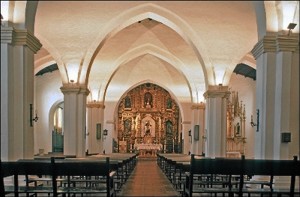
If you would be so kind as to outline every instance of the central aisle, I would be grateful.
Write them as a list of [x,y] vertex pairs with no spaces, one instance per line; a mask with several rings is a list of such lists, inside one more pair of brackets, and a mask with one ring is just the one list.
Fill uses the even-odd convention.
[[136,166],[134,170],[120,192],[116,195],[119,196],[157,196],[168,196],[172,197],[181,195],[175,190],[170,182],[167,178],[162,172],[156,162],[156,156],[151,158],[139,158]]

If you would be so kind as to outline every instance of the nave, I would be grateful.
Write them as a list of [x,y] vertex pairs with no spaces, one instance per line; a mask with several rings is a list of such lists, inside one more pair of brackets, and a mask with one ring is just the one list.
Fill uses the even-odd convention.
[[35,157],[34,159],[23,159],[13,162],[1,162],[1,196],[115,196],[195,196],[228,196],[232,197],[237,196],[241,197],[244,196],[252,197],[259,196],[281,196],[300,197],[299,185],[300,167],[300,162],[296,156],[291,160],[246,159],[245,156],[238,158],[211,158],[198,155],[174,154],[159,153],[155,156],[151,155],[142,156],[132,153],[125,154],[115,153],[111,154],[102,154],[92,155],[82,158],[68,158],[62,155],[48,155]]
[[173,197],[180,196],[179,192],[175,190],[171,183],[166,176],[162,171],[157,164],[156,157],[149,157],[147,158],[143,157],[138,159],[137,165],[132,174],[124,185],[121,191],[118,196],[130,197],[131,196],[152,196]]

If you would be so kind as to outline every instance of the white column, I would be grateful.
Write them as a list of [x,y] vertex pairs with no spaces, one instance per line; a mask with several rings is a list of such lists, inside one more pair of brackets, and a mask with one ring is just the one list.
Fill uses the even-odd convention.
[[255,134],[255,158],[273,158],[273,140],[274,118],[274,113],[275,81],[276,50],[276,37],[273,35],[267,35],[260,41],[256,45],[252,51],[253,54],[256,59],[257,66],[256,67],[256,106],[259,111],[258,126],[258,130]]
[[[91,102],[87,104],[87,134],[88,132],[87,139],[87,145],[88,153],[93,154],[98,153],[102,153],[103,151],[103,144],[104,138],[103,134],[104,126],[103,122],[104,106],[102,103],[98,102]],[[100,138],[97,138],[97,125],[99,125],[100,123]]]
[[[256,101],[257,109],[259,109],[259,126],[255,136],[255,158],[264,158],[268,159],[279,158],[288,158],[292,159],[293,154],[299,154],[299,113],[296,109],[299,109],[299,54],[294,52],[298,48],[299,39],[292,36],[267,35],[256,44],[252,50],[252,52],[257,62],[256,93]],[[281,144],[281,132],[292,132],[293,142],[289,144]],[[293,152],[291,150],[298,150]]]
[[[192,106],[192,110],[193,118],[191,132],[192,138],[192,148],[191,153],[194,154],[198,155],[202,154],[205,148],[204,147],[203,140],[205,124],[205,104],[203,103],[199,103],[201,104],[195,104]],[[199,126],[198,137],[196,140],[195,135],[195,126],[197,125]]]
[[63,92],[64,96],[64,155],[68,156],[85,157],[86,131],[86,98],[90,91],[86,88],[75,84],[68,84],[61,87],[61,91]]
[[113,139],[115,131],[115,124],[114,120],[105,120],[104,129],[108,130],[107,131],[107,136],[105,136],[103,143],[103,151],[104,149],[107,154],[108,152],[108,154],[113,152],[112,147],[113,143]]
[[184,143],[183,150],[183,154],[189,154],[187,153],[191,152],[191,145],[192,145],[190,141],[191,137],[189,136],[189,132],[191,129],[191,122],[189,121],[183,121],[182,124],[182,130]]
[[227,86],[209,86],[209,88],[204,94],[206,101],[206,138],[205,155],[208,157],[226,157],[226,100],[230,94]]
[[34,127],[30,123],[30,104],[33,104],[33,114],[34,112],[34,99],[33,95],[34,85],[33,86],[34,74],[33,70],[34,66],[34,55],[42,46],[38,39],[31,33],[25,29],[16,29],[12,27],[5,27],[1,26],[1,158],[4,160],[14,160],[24,158],[33,158],[34,152]]
[[[274,127],[274,142],[279,142],[274,144],[274,159],[292,159],[294,155],[299,155],[299,47],[299,40],[297,37],[285,36],[278,36],[277,39],[276,71],[275,96],[275,100]],[[284,133],[290,133],[292,137],[291,142],[281,142],[281,134]]]

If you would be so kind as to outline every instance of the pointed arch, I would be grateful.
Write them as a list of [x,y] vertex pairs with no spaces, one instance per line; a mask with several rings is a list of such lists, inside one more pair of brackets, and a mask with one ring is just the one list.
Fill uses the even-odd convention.
[[124,54],[118,58],[112,66],[116,68],[113,72],[113,73],[106,75],[110,77],[109,78],[104,80],[105,85],[100,87],[102,87],[105,89],[102,91],[100,91],[100,98],[102,98],[104,103],[105,99],[106,93],[110,83],[116,73],[120,68],[118,66],[130,61],[138,57],[143,55],[148,54],[152,55],[164,61],[169,63],[170,65],[174,66],[177,71],[182,74],[188,86],[189,91],[191,100],[191,102],[198,100],[195,98],[193,98],[193,96],[192,92],[194,91],[192,87],[189,82],[189,81],[180,69],[180,68],[184,67],[184,64],[176,57],[172,54],[167,51],[150,44],[146,44],[134,48],[128,51]]
[[94,60],[104,44],[108,38],[114,35],[124,28],[137,22],[145,19],[150,18],[162,23],[172,29],[180,35],[190,46],[194,51],[201,65],[204,75],[206,87],[210,84],[214,84],[213,77],[213,71],[209,68],[211,68],[209,59],[202,59],[208,57],[205,53],[204,48],[199,48],[202,46],[201,41],[192,28],[182,19],[178,16],[172,12],[160,6],[156,5],[152,3],[145,3],[125,11],[114,18],[105,26],[104,25],[103,30],[95,40],[95,41],[87,51],[83,62],[80,74],[79,82],[87,84],[88,83],[89,73]]

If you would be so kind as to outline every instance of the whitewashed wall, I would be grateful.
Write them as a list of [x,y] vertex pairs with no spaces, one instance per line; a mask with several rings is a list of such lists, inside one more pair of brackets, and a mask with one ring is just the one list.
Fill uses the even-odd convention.
[[246,105],[245,106],[246,115],[245,126],[246,148],[245,153],[246,158],[254,158],[254,138],[256,130],[256,127],[251,127],[250,123],[251,119],[251,115],[253,115],[254,122],[256,123],[256,99],[255,101],[256,95],[255,97],[256,89],[256,81],[250,78],[247,78],[241,75],[233,73],[230,80],[229,85],[232,91],[237,91],[239,95],[239,101],[244,101],[242,102]]
[[52,136],[53,124],[50,126],[51,121],[49,116],[51,108],[56,105],[63,101],[63,95],[60,89],[62,85],[61,79],[58,71],[53,71],[55,72],[45,74],[41,76],[34,76],[35,94],[34,92],[35,99],[35,108],[37,112],[39,119],[34,125],[34,154],[39,153],[39,149],[44,149],[44,152],[47,153],[52,151]]

